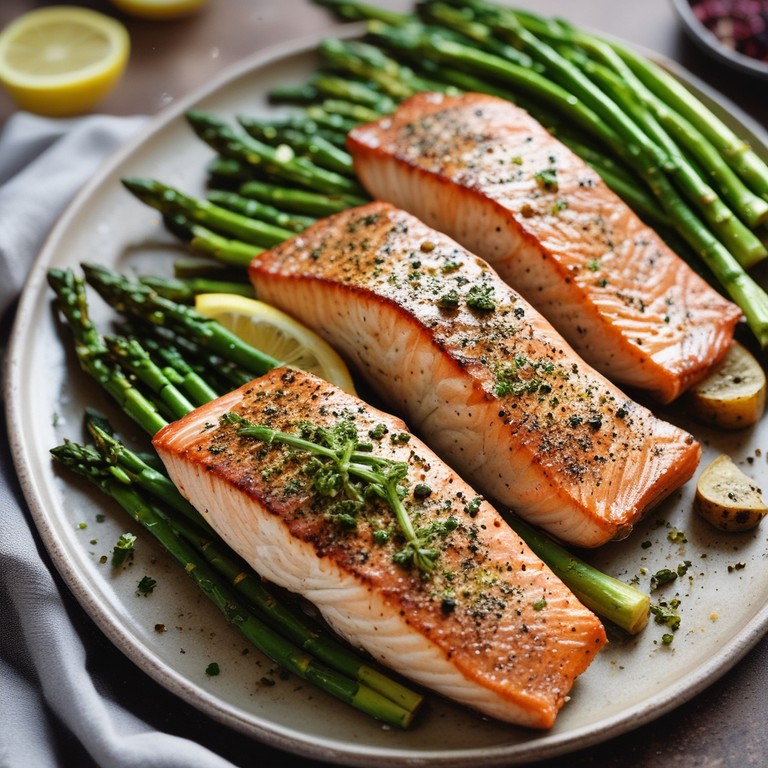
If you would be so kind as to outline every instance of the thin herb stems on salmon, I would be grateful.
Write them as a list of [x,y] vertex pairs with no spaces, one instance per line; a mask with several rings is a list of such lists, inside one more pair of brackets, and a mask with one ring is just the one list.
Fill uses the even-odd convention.
[[428,574],[434,570],[439,552],[432,545],[432,540],[441,533],[447,533],[457,525],[455,517],[448,517],[438,526],[417,532],[402,499],[410,489],[404,484],[407,479],[408,464],[374,455],[371,442],[361,443],[354,422],[350,419],[341,420],[330,429],[310,423],[301,424],[300,435],[289,434],[250,422],[235,414],[225,414],[221,419],[239,425],[238,434],[268,443],[283,443],[311,454],[316,460],[307,471],[313,476],[313,489],[324,496],[335,497],[341,493],[341,508],[339,520],[345,528],[355,528],[356,514],[372,496],[384,499],[394,512],[406,545],[394,555],[393,562],[406,566],[414,566],[421,571]]

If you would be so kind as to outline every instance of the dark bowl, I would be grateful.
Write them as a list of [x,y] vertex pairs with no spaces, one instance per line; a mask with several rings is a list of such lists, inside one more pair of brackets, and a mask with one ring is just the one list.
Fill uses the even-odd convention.
[[722,43],[715,34],[705,27],[695,15],[688,0],[672,0],[672,4],[678,18],[689,37],[703,50],[712,57],[725,64],[746,74],[762,78],[768,79],[768,62],[764,62],[736,51]]

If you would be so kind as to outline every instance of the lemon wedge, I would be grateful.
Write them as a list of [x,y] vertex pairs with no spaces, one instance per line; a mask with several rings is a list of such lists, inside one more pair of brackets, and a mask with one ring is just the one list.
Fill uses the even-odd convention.
[[20,108],[38,114],[50,116],[68,116],[88,111],[113,89],[123,73],[129,57],[130,43],[128,32],[120,22],[96,11],[72,6],[53,6],[33,10],[15,19],[0,32],[0,81]]
[[314,332],[285,313],[264,302],[232,294],[209,293],[196,295],[194,308],[204,316],[215,319],[243,340],[286,365],[313,373],[346,391],[355,395],[355,386],[346,364],[334,349],[323,339]]
[[151,19],[168,19],[179,18],[196,12],[205,4],[206,0],[110,0],[114,6],[124,12],[140,18]]

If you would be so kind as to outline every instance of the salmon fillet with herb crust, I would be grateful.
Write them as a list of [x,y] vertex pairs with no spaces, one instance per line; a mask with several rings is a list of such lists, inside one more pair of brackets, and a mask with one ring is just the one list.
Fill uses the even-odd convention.
[[385,203],[372,203],[320,221],[301,234],[253,258],[249,272],[258,297],[286,311],[322,335],[350,362],[393,412],[400,414],[440,456],[479,490],[565,542],[590,548],[627,535],[638,518],[693,476],[700,457],[700,447],[690,434],[654,416],[584,362],[541,314],[508,286],[485,262],[409,214]]
[[[537,728],[550,728],[574,683],[606,641],[603,625],[531,551],[488,502],[483,499],[396,418],[374,408],[309,373],[278,369],[162,428],[152,441],[174,482],[232,548],[245,558],[261,576],[308,599],[344,638],[403,675],[451,699],[499,720]],[[432,570],[417,568],[407,555],[407,542],[391,507],[379,496],[368,494],[357,504],[351,494],[328,495],[329,474],[322,471],[309,453],[274,439],[265,441],[242,431],[250,424],[309,439],[323,429],[342,441],[358,437],[368,457],[400,463],[401,503],[425,547],[433,551]]]
[[421,93],[404,102],[393,115],[353,129],[346,140],[360,181],[375,198],[389,201],[450,236],[481,257],[546,316],[583,358],[619,385],[645,390],[662,402],[672,401],[711,370],[728,351],[741,310],[713,289],[662,241],[588,166],[521,108],[496,97],[474,94],[457,97]]

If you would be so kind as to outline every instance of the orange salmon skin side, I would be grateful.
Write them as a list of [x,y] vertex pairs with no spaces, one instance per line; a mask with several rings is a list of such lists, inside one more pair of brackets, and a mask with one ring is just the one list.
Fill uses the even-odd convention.
[[450,236],[487,261],[515,288],[545,315],[583,358],[618,384],[647,392],[663,403],[672,401],[711,370],[727,352],[742,311],[704,281],[602,181],[601,177],[521,108],[496,97],[474,94],[452,97],[424,92],[402,103],[393,115],[353,129],[346,140],[360,181],[375,198],[389,201]]
[[498,276],[486,262],[409,214],[386,203],[376,202],[321,220],[301,234],[253,258],[249,271],[257,295],[314,329],[335,347],[393,412],[402,415],[431,448],[478,490],[565,542],[590,548],[627,535],[643,514],[691,478],[700,460],[700,446],[688,432],[658,418],[585,363],[542,315]]
[[[550,728],[575,682],[607,640],[602,624],[528,548],[497,511],[406,429],[404,422],[371,406],[311,374],[282,368],[198,409],[158,432],[153,441],[174,482],[230,546],[246,559],[262,577],[309,599],[344,638],[409,678],[479,712],[501,720],[535,728]],[[318,490],[315,465],[304,450],[241,435],[239,425],[220,417],[233,413],[253,424],[307,437],[308,429],[354,428],[361,441],[372,445],[369,455],[406,463],[402,502],[416,529],[435,531],[427,543],[438,551],[434,569],[428,573],[394,560],[405,544],[391,508],[377,496],[352,506],[342,492],[332,497]]]

